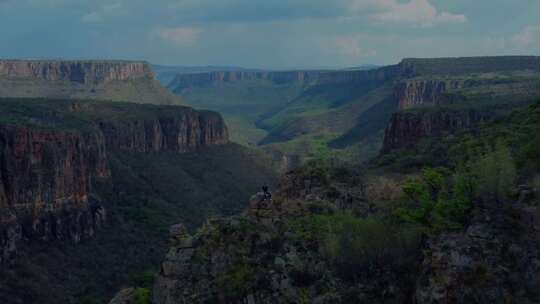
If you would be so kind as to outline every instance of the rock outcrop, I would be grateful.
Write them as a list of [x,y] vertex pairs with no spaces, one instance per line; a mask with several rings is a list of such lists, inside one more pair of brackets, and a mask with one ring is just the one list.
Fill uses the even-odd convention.
[[434,111],[398,112],[393,115],[385,131],[384,141],[381,153],[385,154],[395,150],[413,148],[423,139],[431,137],[435,137],[446,133],[450,133],[472,127],[477,124],[492,117],[492,113],[485,113],[472,110],[468,111]]
[[332,187],[324,176],[296,171],[287,175],[276,192],[271,198],[261,192],[253,196],[248,207],[242,216],[210,220],[196,235],[190,235],[180,226],[171,229],[171,247],[163,263],[153,291],[153,303],[160,304],[185,303],[354,303],[358,292],[374,303],[390,299],[400,302],[406,301],[398,279],[387,274],[385,269],[376,275],[377,281],[367,275],[357,287],[343,281],[312,240],[299,237],[289,226],[291,221],[309,215],[312,209],[336,210],[361,206],[363,203],[357,177],[346,172],[335,172],[331,173]]
[[145,62],[117,61],[100,61],[90,60],[82,61],[44,60],[0,60],[0,97],[21,97],[105,100],[160,104],[181,104],[181,99],[171,93],[159,84],[149,64]]
[[418,281],[415,301],[420,304],[437,303],[536,303],[540,302],[540,247],[540,208],[520,204],[506,207],[477,209],[472,215],[471,224],[463,233],[447,233],[432,239],[428,242],[422,267],[422,273]]

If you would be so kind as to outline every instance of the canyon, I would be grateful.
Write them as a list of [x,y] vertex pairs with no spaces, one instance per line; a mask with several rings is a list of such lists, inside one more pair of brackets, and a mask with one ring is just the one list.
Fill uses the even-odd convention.
[[[433,212],[446,211],[420,220],[421,225],[465,211],[471,214],[467,221],[443,222],[419,233],[406,216],[404,203],[408,182],[422,180],[418,167],[411,166],[395,173],[377,161],[387,156],[397,161],[406,153],[440,158],[437,150],[419,151],[425,141],[440,143],[449,154],[470,138],[504,134],[515,150],[514,138],[530,138],[537,111],[533,103],[540,95],[540,60],[536,57],[405,59],[397,65],[367,70],[262,71],[234,70],[177,74],[169,86],[180,98],[160,86],[148,63],[119,61],[0,61],[0,238],[0,303],[104,303],[124,285],[151,290],[154,303],[222,302],[273,303],[279,298],[292,302],[345,303],[358,301],[427,303],[461,301],[479,297],[494,303],[505,294],[524,301],[539,300],[533,286],[537,283],[538,225],[537,189],[527,184],[516,190],[504,208],[479,200],[461,210],[443,209],[462,202],[442,196]],[[531,178],[523,167],[533,168],[536,150],[534,138],[514,154],[525,184]],[[454,181],[461,172],[445,171],[449,180],[444,192],[454,196]],[[253,195],[262,185],[269,185],[273,192],[271,200],[265,192]],[[361,247],[340,247],[351,240],[366,242]],[[137,289],[121,292],[120,298],[136,297]],[[471,277],[482,285],[480,289],[466,288]],[[276,188],[276,170],[285,173]],[[521,284],[519,277],[530,277],[530,284]],[[466,248],[484,252],[479,256]],[[346,250],[360,250],[348,256]]]
[[[178,95],[189,101],[190,106],[215,110],[222,113],[230,128],[232,138],[243,144],[260,146],[274,154],[280,154],[299,159],[301,163],[335,153],[360,155],[362,162],[378,155],[381,148],[388,152],[388,145],[383,149],[385,133],[391,136],[393,132],[385,131],[394,113],[420,108],[467,107],[478,107],[485,103],[502,104],[512,101],[516,106],[533,101],[539,94],[538,77],[540,66],[538,57],[528,56],[478,57],[422,59],[411,58],[394,65],[366,70],[332,70],[281,72],[263,71],[217,71],[180,74],[167,86]],[[469,109],[465,109],[461,119],[470,123],[463,124],[456,122],[454,130],[472,127],[477,121],[469,120]],[[453,109],[454,117],[459,110]],[[403,115],[409,117],[414,114],[409,113]],[[397,143],[393,149],[399,150]]]

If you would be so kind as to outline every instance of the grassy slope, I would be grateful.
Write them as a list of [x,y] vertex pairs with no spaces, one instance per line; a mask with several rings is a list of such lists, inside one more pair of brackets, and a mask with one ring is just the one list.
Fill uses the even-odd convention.
[[300,94],[305,87],[300,84],[279,84],[264,80],[255,80],[251,81],[246,81],[226,83],[222,83],[218,85],[191,88],[176,93],[181,95],[184,99],[188,100],[189,105],[199,109],[210,109],[222,113],[229,127],[230,134],[233,141],[243,144],[255,144],[266,136],[266,132],[255,125],[261,115],[275,109],[280,108]]
[[173,94],[160,84],[157,80],[147,78],[128,81],[119,81],[111,82],[105,85],[83,85],[70,82],[33,80],[21,79],[0,79],[0,97],[25,98],[42,98],[75,99],[107,100],[116,101],[128,101],[141,103],[162,104],[184,104],[183,99]]

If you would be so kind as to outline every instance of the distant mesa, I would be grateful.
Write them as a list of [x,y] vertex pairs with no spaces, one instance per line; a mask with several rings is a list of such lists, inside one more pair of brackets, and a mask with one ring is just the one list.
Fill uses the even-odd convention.
[[121,101],[128,101],[142,103],[165,104],[178,104],[182,103],[180,98],[172,94],[160,85],[150,65],[146,62],[126,61],[112,61],[84,60],[71,61],[57,60],[0,60],[0,97],[27,97],[74,99],[83,99]]

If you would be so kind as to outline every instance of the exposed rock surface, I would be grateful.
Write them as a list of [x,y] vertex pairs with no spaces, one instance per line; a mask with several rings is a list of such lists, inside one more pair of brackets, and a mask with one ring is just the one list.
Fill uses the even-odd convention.
[[98,133],[83,133],[53,130],[42,130],[16,126],[2,125],[0,131],[1,164],[0,169],[0,187],[1,213],[8,215],[3,224],[4,233],[0,236],[4,249],[4,260],[13,256],[14,245],[19,239],[68,240],[78,242],[83,238],[93,235],[94,231],[104,220],[105,214],[99,203],[91,199],[91,185],[94,179],[108,177],[110,173],[107,164],[104,137]]
[[469,111],[429,111],[407,112],[400,112],[393,114],[390,122],[386,129],[383,146],[381,153],[385,154],[394,150],[412,148],[423,139],[469,128],[491,117],[491,113],[483,113],[471,110]]
[[52,61],[0,60],[0,78],[25,79],[23,78],[51,81],[66,81],[84,84],[104,84],[114,81],[123,81],[144,78],[154,79],[155,77],[148,63],[140,62],[106,61]]
[[171,229],[171,247],[164,261],[153,291],[153,304],[191,303],[417,303],[421,304],[452,303],[538,303],[540,299],[538,288],[540,281],[540,209],[534,204],[518,204],[503,206],[490,206],[476,205],[471,212],[470,222],[458,231],[427,235],[417,251],[418,260],[408,261],[408,270],[373,260],[369,266],[358,271],[352,281],[339,275],[337,267],[326,258],[316,243],[290,229],[289,222],[311,213],[314,208],[355,209],[364,205],[361,183],[354,182],[357,176],[348,176],[348,182],[341,182],[333,176],[331,182],[321,175],[287,174],[272,199],[260,192],[253,197],[243,216],[211,220],[192,237],[181,224]]
[[477,210],[465,232],[459,233],[444,234],[429,241],[426,248],[421,277],[418,281],[416,296],[416,303],[540,303],[540,233],[540,208],[521,205],[515,205],[510,207],[483,209]]
[[395,94],[399,101],[399,109],[402,110],[420,106],[432,106],[451,101],[450,97],[445,95],[447,92],[467,87],[474,84],[461,80],[408,80],[397,85]]
[[371,303],[401,303],[408,302],[400,280],[386,267],[362,276],[358,285],[345,282],[318,249],[316,244],[300,237],[288,228],[288,221],[309,214],[314,205],[332,209],[357,207],[365,204],[361,198],[361,190],[351,188],[356,182],[356,177],[348,176],[347,180],[329,186],[326,179],[320,176],[307,174],[290,174],[283,180],[282,185],[272,199],[260,193],[253,197],[244,215],[232,218],[211,220],[194,237],[187,234],[173,242],[163,264],[153,291],[153,303],[160,304],[185,303],[356,303],[360,297]]
[[0,97],[73,98],[120,101],[161,104],[178,104],[182,101],[159,84],[149,64],[142,62],[118,61],[72,61],[50,60],[0,60]]
[[214,112],[195,111],[187,108],[180,111],[175,111],[175,109],[170,109],[171,113],[151,119],[138,120],[121,123],[101,123],[100,128],[105,136],[108,148],[119,149],[141,152],[161,152],[165,151],[180,152],[191,151],[198,148],[210,145],[224,144],[228,142],[228,132],[225,123],[220,115]]
[[189,74],[178,74],[175,78],[168,86],[178,92],[194,86],[203,86],[214,85],[222,83],[228,83],[241,81],[262,80],[272,81],[277,83],[288,82],[292,82],[305,83],[317,80],[322,71],[281,71],[277,72],[261,71],[218,71],[216,72],[197,73]]

